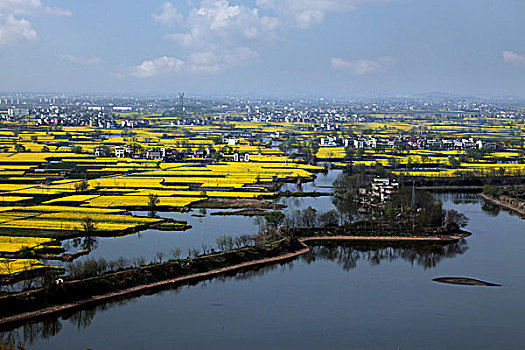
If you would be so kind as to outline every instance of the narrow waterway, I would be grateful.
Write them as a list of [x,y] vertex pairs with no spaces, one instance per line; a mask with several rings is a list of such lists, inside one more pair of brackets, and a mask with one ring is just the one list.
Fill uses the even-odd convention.
[[[471,218],[467,228],[473,235],[455,245],[418,247],[400,246],[375,246],[315,247],[312,252],[287,264],[272,266],[261,270],[213,280],[156,294],[105,305],[73,314],[66,318],[52,319],[0,334],[3,338],[22,339],[30,349],[237,349],[519,349],[525,342],[523,327],[525,281],[522,270],[525,262],[525,221],[502,211],[493,211],[474,195],[449,195],[441,196],[446,208],[454,208]],[[445,276],[470,277],[501,284],[502,288],[449,285],[433,282],[432,278]],[[209,226],[203,236],[223,233],[223,226]],[[144,239],[143,246],[158,243]]]

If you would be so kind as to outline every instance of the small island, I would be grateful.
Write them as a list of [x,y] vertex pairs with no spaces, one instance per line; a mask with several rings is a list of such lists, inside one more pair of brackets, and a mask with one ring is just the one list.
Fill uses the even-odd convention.
[[494,286],[499,287],[502,285],[493,283],[470,278],[460,277],[441,277],[439,278],[434,278],[433,281],[441,283],[454,284],[458,285],[479,286]]

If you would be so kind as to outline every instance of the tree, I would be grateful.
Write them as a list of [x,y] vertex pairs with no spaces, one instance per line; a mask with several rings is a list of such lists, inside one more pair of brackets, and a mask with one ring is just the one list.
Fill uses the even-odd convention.
[[489,196],[496,196],[498,193],[498,189],[496,186],[486,185],[483,188],[483,193]]
[[194,135],[193,134],[190,130],[184,128],[183,130],[182,128],[182,132],[185,138],[190,138]]
[[376,162],[374,166],[374,171],[377,175],[382,177],[386,175],[387,174],[387,170],[385,168],[381,163],[376,161]]
[[178,260],[180,257],[182,253],[182,252],[181,248],[178,247],[176,248],[172,250],[171,249],[171,254],[172,258]]
[[50,152],[50,151],[49,147],[44,145],[41,150],[42,153]]
[[83,228],[85,233],[89,235],[90,235],[96,230],[96,226],[93,220],[90,216],[87,216],[83,219],[82,224]]
[[156,210],[157,206],[160,202],[160,199],[159,199],[157,194],[150,193],[148,196],[149,215],[153,218],[156,214]]
[[358,204],[355,200],[356,196],[354,195],[352,191],[347,191],[341,196],[335,196],[332,198],[332,202],[334,205],[339,218],[339,223],[342,225],[349,224],[356,218],[357,214]]
[[307,206],[309,207],[307,208],[302,211],[301,212],[299,216],[299,226],[308,227],[312,227],[316,226],[318,220],[317,214],[317,210],[311,207],[311,206]]
[[73,153],[77,153],[78,154],[82,153],[82,147],[80,146],[75,146],[71,148],[71,150]]
[[0,271],[2,271],[5,275],[9,276],[11,275],[13,270],[12,267],[12,260],[8,259],[0,259]]
[[448,160],[449,164],[451,168],[456,169],[460,167],[461,163],[458,159],[454,157],[450,157]]
[[227,235],[223,235],[216,238],[216,242],[218,249],[222,251],[231,250],[233,249],[235,244],[234,241],[233,237]]
[[386,204],[384,214],[386,218],[393,219],[395,215],[396,212],[394,208],[391,203],[387,203],[389,204]]
[[393,157],[389,157],[391,158],[388,158],[388,163],[391,168],[395,170],[399,166],[399,162],[398,162],[397,158]]
[[89,187],[89,185],[86,180],[81,181],[83,182],[79,182],[75,184],[75,191],[77,192],[81,192],[86,191]]
[[282,212],[278,211],[273,211],[265,215],[265,221],[268,227],[272,229],[275,229],[279,227],[283,222],[285,218],[285,216]]
[[20,144],[16,143],[18,144],[15,144],[14,149],[15,147],[15,152],[20,153],[22,153],[26,151],[26,149],[24,145]]
[[460,213],[453,209],[449,209],[451,210],[446,211],[445,218],[445,227],[448,228],[461,228],[465,227],[468,223],[469,219],[462,213]]
[[323,226],[338,226],[339,222],[339,216],[338,212],[334,209],[331,210],[323,213],[319,216],[319,223]]

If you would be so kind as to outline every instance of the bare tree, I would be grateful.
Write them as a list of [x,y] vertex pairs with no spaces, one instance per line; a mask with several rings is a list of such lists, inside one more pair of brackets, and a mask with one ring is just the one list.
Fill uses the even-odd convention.
[[176,260],[180,259],[180,257],[182,253],[182,252],[181,248],[177,247],[177,248],[171,250],[171,254],[172,258]]

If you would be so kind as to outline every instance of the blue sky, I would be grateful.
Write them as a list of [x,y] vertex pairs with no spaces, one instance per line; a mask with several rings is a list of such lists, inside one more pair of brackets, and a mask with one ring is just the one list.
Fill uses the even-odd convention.
[[401,95],[435,91],[482,96],[525,95],[525,1],[521,0],[190,0],[165,1],[143,0],[80,1],[62,0],[0,0],[0,90],[81,93],[171,93],[186,91],[191,94],[238,94],[351,96],[377,94]]

